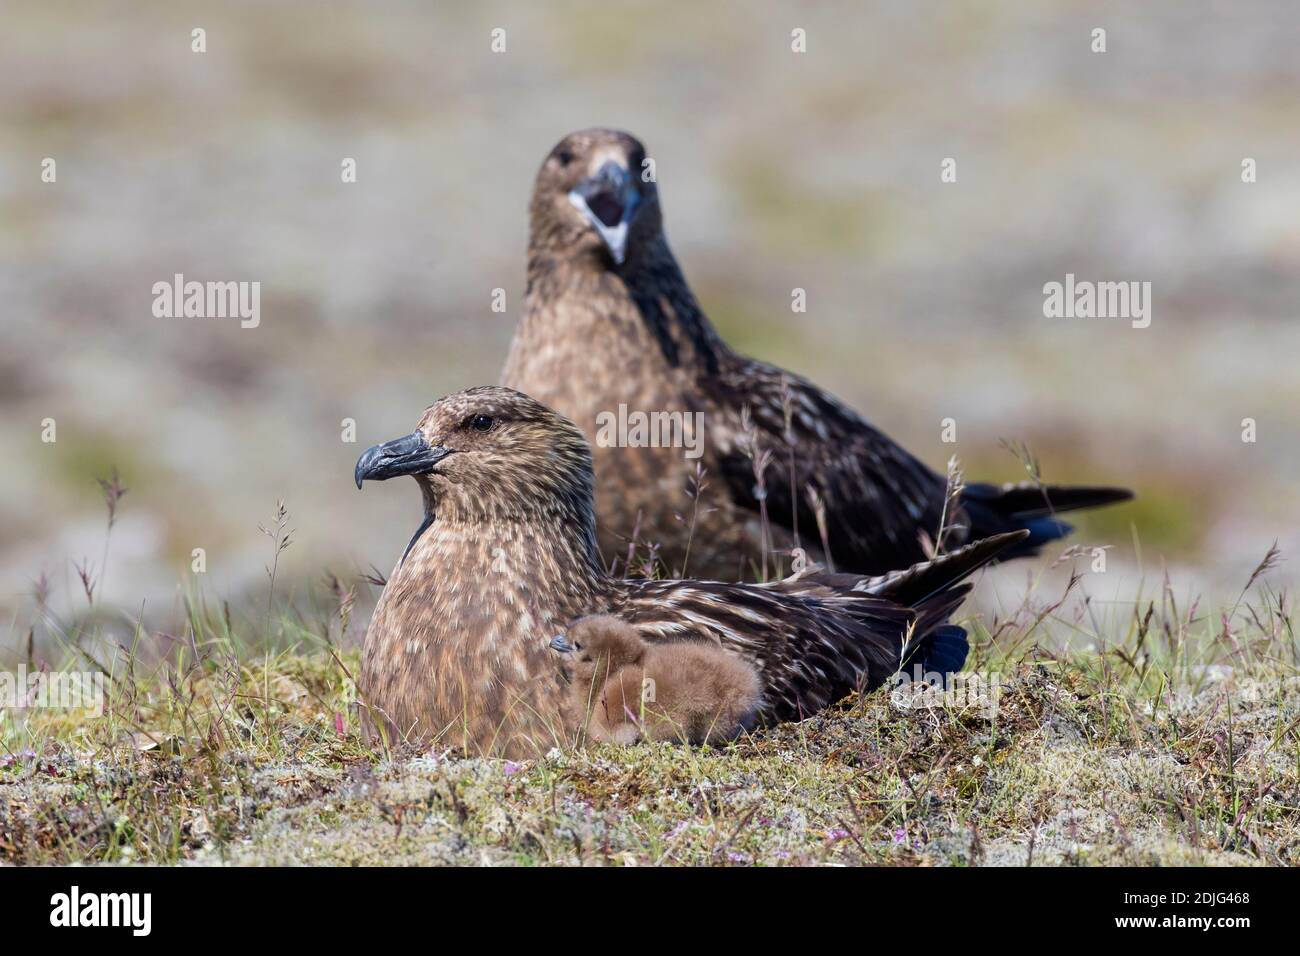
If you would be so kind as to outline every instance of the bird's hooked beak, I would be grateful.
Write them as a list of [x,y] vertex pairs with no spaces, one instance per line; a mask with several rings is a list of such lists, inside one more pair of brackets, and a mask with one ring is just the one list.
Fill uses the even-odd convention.
[[572,204],[586,216],[606,244],[616,264],[621,265],[625,260],[629,227],[640,201],[640,196],[630,171],[615,160],[607,160],[596,174],[581,181],[568,195]]
[[557,634],[550,642],[551,649],[561,653],[568,653],[572,651],[573,647],[567,640],[564,634]]
[[426,474],[437,463],[453,452],[442,446],[431,446],[420,431],[369,448],[359,457],[353,474],[359,490],[364,480],[385,480],[396,476]]

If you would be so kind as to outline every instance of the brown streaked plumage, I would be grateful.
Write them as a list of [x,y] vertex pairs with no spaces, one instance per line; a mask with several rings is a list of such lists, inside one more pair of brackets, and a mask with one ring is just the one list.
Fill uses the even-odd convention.
[[754,725],[761,702],[762,686],[754,666],[739,656],[710,641],[682,641],[648,644],[631,624],[610,615],[594,615],[580,619],[550,643],[553,650],[560,652],[570,682],[567,708],[573,722],[592,740],[630,744],[644,739],[696,744],[722,744]]
[[957,670],[966,652],[964,633],[945,621],[970,588],[961,579],[1024,536],[1015,533],[984,541],[892,577],[875,579],[811,572],[765,585],[612,579],[604,573],[596,548],[591,455],[583,435],[572,422],[517,391],[500,387],[478,387],[444,398],[426,410],[415,433],[369,449],[357,460],[356,483],[411,474],[421,489],[425,518],[383,590],[365,637],[359,692],[370,719],[399,738],[509,756],[534,754],[565,739],[563,678],[547,642],[574,620],[592,614],[615,614],[651,643],[690,639],[712,641],[746,659],[762,681],[761,721],[794,719],[819,711],[852,690],[876,688],[896,670],[904,652],[940,672]]
[[[685,460],[681,448],[595,447],[601,546],[607,559],[624,553],[630,536],[661,545],[664,567],[676,574],[689,551],[689,572],[731,580],[757,565],[761,528],[753,460],[766,452],[764,501],[778,551],[797,542],[814,555],[822,540],[817,521],[817,501],[824,507],[826,540],[834,567],[874,575],[924,559],[923,537],[939,535],[948,482],[828,393],[797,375],[734,352],[721,339],[695,299],[664,237],[657,186],[638,175],[646,152],[634,136],[595,128],[566,136],[542,163],[531,199],[526,307],[502,375],[502,384],[525,391],[576,421],[594,443],[599,415],[626,405],[630,411],[703,412],[706,435],[700,462]],[[969,484],[945,541],[950,544],[1023,528],[1031,532],[1003,557],[1026,555],[1071,530],[1055,513],[1129,499],[1126,489],[1028,485]],[[697,511],[688,488],[699,463],[709,482]]]

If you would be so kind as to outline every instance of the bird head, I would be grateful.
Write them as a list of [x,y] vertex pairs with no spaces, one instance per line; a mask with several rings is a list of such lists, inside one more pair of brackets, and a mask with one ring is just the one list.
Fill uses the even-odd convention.
[[589,129],[568,134],[551,151],[538,172],[530,212],[530,251],[595,256],[606,266],[621,267],[645,242],[658,236],[661,226],[657,189],[642,144],[628,133],[605,129]]
[[607,615],[593,615],[580,619],[571,625],[566,634],[556,635],[549,644],[552,649],[566,656],[579,680],[591,678],[599,667],[612,672],[622,667],[640,664],[644,660],[645,642],[633,627],[620,619]]
[[590,519],[592,475],[591,454],[585,438],[572,422],[524,394],[506,387],[484,386],[449,395],[427,408],[413,433],[366,449],[355,466],[356,484],[406,475],[416,477],[438,517],[485,518],[561,511],[579,523]]

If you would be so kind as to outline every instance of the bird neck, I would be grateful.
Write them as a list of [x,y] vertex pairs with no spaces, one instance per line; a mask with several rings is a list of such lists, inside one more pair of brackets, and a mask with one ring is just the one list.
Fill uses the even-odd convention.
[[[403,586],[418,582],[437,601],[449,601],[461,607],[486,608],[511,593],[528,592],[529,610],[544,617],[562,609],[573,594],[600,594],[609,586],[597,549],[594,520],[589,503],[585,513],[569,507],[541,508],[525,513],[468,514],[443,506],[435,515],[426,514],[427,529],[412,542],[408,552],[394,573],[394,581],[401,580]],[[444,610],[455,620],[457,608],[447,606]]]
[[727,347],[701,309],[662,233],[656,238],[634,247],[623,266],[614,266],[606,256],[586,254],[567,256],[544,250],[530,252],[526,310],[520,333],[528,337],[554,342],[557,333],[590,341],[587,336],[599,336],[598,341],[619,343],[641,357],[658,356],[668,368],[714,374]]

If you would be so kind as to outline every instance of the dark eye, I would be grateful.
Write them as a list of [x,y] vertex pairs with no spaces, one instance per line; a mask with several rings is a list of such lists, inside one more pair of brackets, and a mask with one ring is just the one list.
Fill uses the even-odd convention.
[[469,427],[475,431],[485,432],[491,429],[495,423],[492,417],[484,415],[476,415],[471,418],[469,422]]
[[574,157],[570,151],[566,150],[560,150],[555,155],[557,162],[563,167],[567,167],[572,161]]

